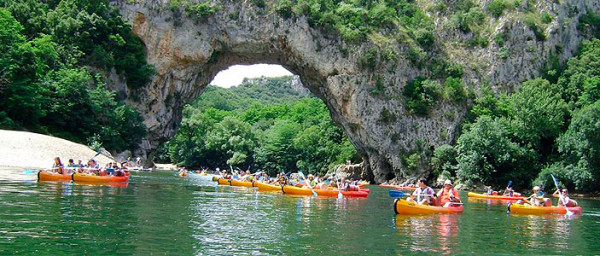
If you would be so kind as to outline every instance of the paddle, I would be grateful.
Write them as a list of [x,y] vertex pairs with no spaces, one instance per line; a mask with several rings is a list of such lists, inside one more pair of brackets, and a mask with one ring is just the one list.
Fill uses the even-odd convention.
[[304,180],[307,185],[311,190],[313,194],[314,197],[318,196],[317,195],[317,194],[312,187],[312,185],[311,185],[309,180],[307,180],[302,172],[303,171],[299,171],[298,173],[303,180]]
[[505,190],[504,195],[507,195],[512,196],[512,192],[511,194],[510,191],[508,189],[512,184],[513,183],[512,180],[509,180],[507,186]]
[[572,212],[568,209],[567,204],[569,202],[565,202],[565,199],[563,194],[558,185],[558,182],[556,178],[551,174],[551,176],[557,189],[558,191],[559,189],[559,197],[560,195],[559,201],[560,199],[563,203],[563,205],[566,210],[566,216],[572,216],[573,214],[573,212]]
[[392,197],[404,197],[405,195],[403,191],[395,190],[390,190],[389,192],[389,196]]
[[30,169],[26,169],[24,172],[25,175],[28,175],[37,173],[37,170]]
[[341,184],[341,179],[337,182],[338,192],[338,199],[342,199],[343,198],[343,194],[342,194],[340,186]]

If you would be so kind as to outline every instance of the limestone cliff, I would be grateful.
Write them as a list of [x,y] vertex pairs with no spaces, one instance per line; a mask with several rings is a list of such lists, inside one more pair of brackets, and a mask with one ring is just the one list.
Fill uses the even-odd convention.
[[[410,37],[396,36],[394,41],[376,31],[359,43],[348,43],[335,31],[310,24],[306,17],[283,17],[274,10],[272,1],[208,1],[209,5],[218,6],[215,12],[201,16],[187,13],[179,3],[184,1],[154,0],[112,1],[146,45],[148,62],[154,65],[157,72],[151,83],[139,90],[129,91],[128,101],[143,113],[149,134],[142,145],[143,152],[152,152],[160,143],[174,136],[182,116],[182,106],[198,97],[217,72],[235,64],[253,64],[260,63],[279,64],[298,75],[306,87],[325,102],[334,121],[342,127],[364,159],[365,177],[376,181],[394,178],[415,178],[429,175],[429,158],[432,150],[439,145],[452,142],[455,138],[459,124],[467,109],[469,101],[438,100],[425,116],[408,113],[403,92],[407,83],[420,76],[444,81],[434,68],[427,68],[436,59],[461,67],[460,75],[465,82],[466,91],[476,94],[483,84],[489,85],[497,91],[512,91],[522,81],[539,75],[551,56],[560,62],[572,56],[578,44],[586,37],[576,28],[579,16],[589,11],[598,12],[600,3],[596,0],[524,1],[517,6],[506,9],[502,15],[485,17],[477,22],[477,33],[472,29],[458,29],[450,25],[458,16],[449,14],[448,8],[455,2],[417,0],[416,4],[434,21],[432,46],[416,53],[421,54],[415,62],[415,43]],[[533,23],[527,18],[540,16],[543,12],[553,18],[545,23]],[[474,1],[475,11],[484,10],[490,0]],[[528,8],[526,14],[518,10]]]

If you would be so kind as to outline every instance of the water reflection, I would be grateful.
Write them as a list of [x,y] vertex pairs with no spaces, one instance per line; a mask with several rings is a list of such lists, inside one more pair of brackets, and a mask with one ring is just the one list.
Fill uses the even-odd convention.
[[412,252],[434,252],[444,254],[451,254],[457,242],[458,228],[458,221],[461,215],[453,214],[434,214],[430,215],[396,215],[395,220],[398,235],[401,239],[399,245],[408,247]]
[[518,245],[536,248],[549,246],[549,241],[555,249],[567,249],[569,246],[567,238],[571,238],[576,234],[572,232],[571,225],[581,216],[575,215],[570,217],[560,214],[534,215],[525,215],[511,214],[516,220],[512,225],[512,235],[520,237],[521,243]]

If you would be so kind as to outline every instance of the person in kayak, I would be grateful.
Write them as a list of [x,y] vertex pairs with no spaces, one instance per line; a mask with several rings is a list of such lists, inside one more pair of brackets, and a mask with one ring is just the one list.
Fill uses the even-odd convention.
[[[578,202],[572,199],[568,196],[568,191],[565,187],[563,190],[562,188],[562,193],[561,195],[561,190],[556,190],[553,194],[553,196],[559,197],[558,204],[559,206],[574,207],[578,206]],[[566,201],[566,205],[565,203]]]
[[66,174],[68,173],[64,172],[64,166],[61,161],[60,157],[55,157],[54,159],[54,163],[52,167],[52,170],[55,171],[60,174]]
[[534,186],[533,189],[533,194],[528,198],[531,205],[536,206],[543,206],[544,204],[544,192],[540,190],[540,187],[538,186]]
[[460,197],[458,192],[457,190],[453,188],[452,183],[449,179],[444,182],[444,187],[438,191],[437,196],[439,198],[441,198],[440,203],[443,207],[447,207],[451,205],[453,203],[459,203],[461,202]]
[[514,196],[514,191],[511,186],[507,186],[505,190],[504,191],[503,196],[507,196],[511,197]]
[[426,185],[426,179],[424,178],[420,178],[418,183],[419,187],[414,191],[410,198],[406,199],[409,201],[414,201],[419,204],[432,205],[434,201],[434,197],[437,197],[433,189]]

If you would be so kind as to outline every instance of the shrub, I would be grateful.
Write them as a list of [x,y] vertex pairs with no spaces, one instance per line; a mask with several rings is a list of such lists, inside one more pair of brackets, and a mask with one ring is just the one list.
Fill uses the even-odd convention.
[[486,10],[496,18],[500,17],[503,13],[504,10],[508,7],[508,3],[503,0],[494,0],[487,5],[485,6]]

